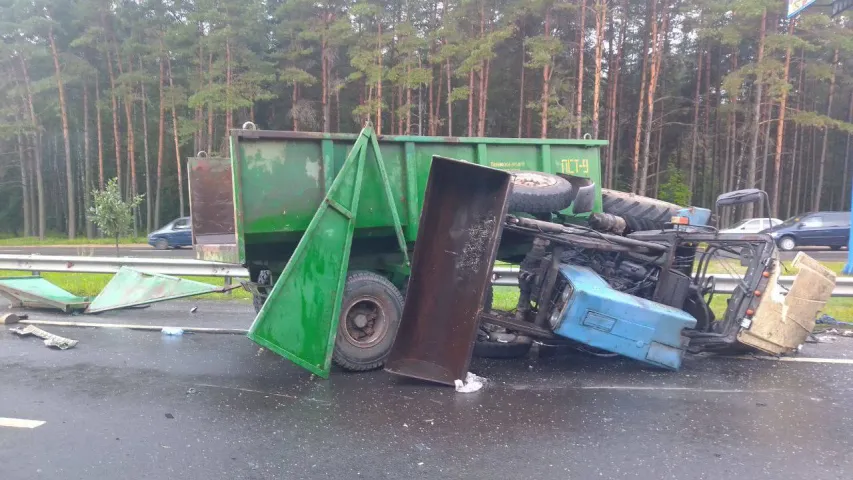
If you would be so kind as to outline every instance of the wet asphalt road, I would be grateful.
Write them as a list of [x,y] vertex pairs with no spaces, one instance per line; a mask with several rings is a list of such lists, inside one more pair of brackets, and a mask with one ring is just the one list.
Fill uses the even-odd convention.
[[[35,429],[0,428],[0,476],[4,479],[252,479],[513,478],[848,479],[853,475],[853,411],[850,406],[853,365],[690,357],[678,373],[645,368],[634,362],[572,354],[512,361],[475,361],[470,370],[489,379],[489,386],[475,394],[459,394],[445,387],[398,379],[381,371],[355,375],[334,370],[329,380],[319,380],[239,335],[196,334],[179,337],[119,329],[42,327],[80,341],[76,348],[65,351],[48,350],[36,339],[19,337],[0,329],[0,416],[46,421]],[[250,306],[239,303],[177,301],[142,310],[72,318],[79,321],[243,327],[251,320]],[[838,338],[832,343],[805,346],[805,357],[853,358],[853,339]],[[36,312],[31,319],[61,318]]]
[[[39,254],[44,255],[77,256],[115,256],[114,247],[101,245],[95,246],[46,246],[30,247],[1,245],[0,254],[23,255]],[[166,250],[157,250],[152,247],[144,245],[130,245],[120,247],[120,256],[135,257],[189,259],[195,258],[193,248],[186,248]],[[846,262],[848,258],[846,250],[836,251],[818,248],[808,248],[803,250],[815,259],[825,262]],[[780,252],[783,261],[792,261],[796,252]]]

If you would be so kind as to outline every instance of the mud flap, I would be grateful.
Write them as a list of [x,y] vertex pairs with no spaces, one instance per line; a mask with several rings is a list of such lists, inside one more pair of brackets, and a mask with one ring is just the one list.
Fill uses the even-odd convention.
[[814,328],[817,315],[823,308],[830,297],[835,286],[836,274],[803,252],[799,252],[792,263],[794,267],[799,269],[792,286],[785,296],[783,287],[778,284],[781,269],[777,268],[770,277],[766,291],[752,319],[745,319],[737,336],[739,342],[770,354],[777,355],[793,352],[803,343]]
[[436,156],[432,161],[414,253],[412,268],[401,324],[386,365],[386,372],[453,386],[454,380],[466,378],[485,292],[490,280],[510,190],[510,173]]
[[101,292],[91,302],[85,312],[90,314],[126,308],[136,307],[165,301],[211,293],[221,293],[238,287],[236,286],[224,287],[162,274],[149,273],[127,267],[121,267]]

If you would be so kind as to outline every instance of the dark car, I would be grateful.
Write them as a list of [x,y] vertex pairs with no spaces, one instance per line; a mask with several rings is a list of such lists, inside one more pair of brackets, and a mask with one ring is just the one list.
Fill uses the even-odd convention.
[[163,250],[170,248],[177,248],[192,245],[192,233],[190,217],[182,217],[172,221],[160,229],[150,233],[148,236],[148,243],[158,249]]
[[818,212],[816,213],[808,213],[790,218],[781,224],[762,232],[769,233],[775,240],[780,249],[788,251],[801,246],[817,246],[830,247],[836,250],[848,245],[851,225],[851,212]]

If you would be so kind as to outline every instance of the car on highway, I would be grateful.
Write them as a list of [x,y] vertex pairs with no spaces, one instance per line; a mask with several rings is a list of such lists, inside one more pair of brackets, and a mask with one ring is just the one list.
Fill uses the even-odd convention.
[[721,230],[720,233],[758,233],[764,230],[774,227],[783,223],[782,220],[774,218],[751,218],[749,219],[745,219],[728,228]]
[[171,248],[178,248],[192,245],[192,231],[190,217],[180,217],[170,222],[163,227],[148,234],[148,243],[157,249],[164,250]]
[[779,225],[764,231],[773,237],[780,249],[788,251],[805,246],[814,246],[829,247],[836,250],[848,245],[851,225],[851,212],[815,212],[804,214],[789,218]]

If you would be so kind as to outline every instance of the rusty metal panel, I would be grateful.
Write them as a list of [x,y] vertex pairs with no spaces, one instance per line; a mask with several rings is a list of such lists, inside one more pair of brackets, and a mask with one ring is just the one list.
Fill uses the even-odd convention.
[[236,245],[232,171],[230,159],[214,157],[193,157],[188,160],[188,175],[193,238],[197,259],[236,263],[237,250]]
[[0,295],[10,300],[14,306],[33,308],[55,308],[67,313],[72,311],[83,310],[89,305],[88,298],[76,296],[70,293],[39,276],[27,276],[25,277],[0,277]]
[[166,275],[144,272],[127,267],[122,267],[99,294],[92,301],[85,313],[95,313],[131,307],[151,304],[168,300],[189,297],[209,293],[223,292],[238,287],[234,286],[223,287]]
[[836,274],[804,253],[800,251],[791,264],[799,270],[790,289],[784,294],[784,287],[779,285],[778,280],[781,269],[777,266],[771,274],[768,285],[751,321],[747,318],[741,325],[742,327],[737,336],[738,341],[770,354],[778,355],[793,352],[803,343],[814,328],[816,317],[832,294],[835,284]]
[[468,369],[485,292],[488,285],[506,210],[506,203],[510,190],[510,174],[494,169],[437,156],[432,161],[419,228],[401,325],[385,369],[395,374],[451,385],[458,379],[464,379]]

